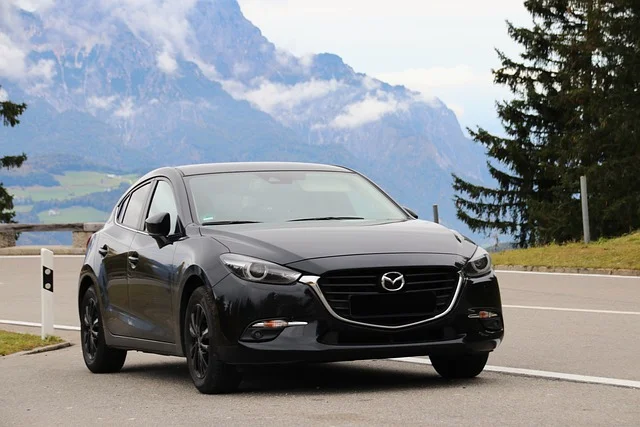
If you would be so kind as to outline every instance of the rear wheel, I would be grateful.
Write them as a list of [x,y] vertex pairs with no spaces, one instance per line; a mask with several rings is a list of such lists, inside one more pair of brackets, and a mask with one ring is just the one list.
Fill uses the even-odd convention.
[[444,355],[430,356],[431,363],[440,376],[447,379],[473,378],[480,374],[483,370],[488,359],[488,353],[476,353],[472,354],[450,355]]
[[120,371],[126,359],[127,351],[110,348],[106,344],[104,336],[104,329],[98,299],[94,289],[91,286],[84,294],[80,307],[81,334],[83,358],[88,369],[94,373],[108,373]]
[[183,336],[185,341],[185,349],[189,371],[195,386],[203,394],[225,393],[233,391],[238,387],[241,377],[235,366],[227,364],[218,360],[213,346],[218,329],[215,320],[215,307],[212,296],[203,286],[196,289],[189,299],[185,315]]

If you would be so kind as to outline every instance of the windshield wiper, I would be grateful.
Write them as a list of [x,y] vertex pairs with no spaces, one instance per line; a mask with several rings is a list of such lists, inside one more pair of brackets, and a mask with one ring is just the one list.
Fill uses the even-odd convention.
[[261,223],[260,221],[242,220],[228,220],[224,221],[211,221],[203,222],[202,224],[203,226],[222,225],[244,224]]
[[339,220],[361,220],[365,219],[363,217],[347,216],[329,216],[327,217],[320,217],[302,218],[294,219],[287,221],[290,222],[312,221],[316,221]]

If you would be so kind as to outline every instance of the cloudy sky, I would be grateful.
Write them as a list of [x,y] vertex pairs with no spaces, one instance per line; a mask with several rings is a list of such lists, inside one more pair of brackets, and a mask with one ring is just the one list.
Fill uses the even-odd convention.
[[366,73],[393,84],[401,84],[429,95],[437,96],[456,112],[463,127],[481,125],[493,131],[501,130],[495,115],[494,101],[508,96],[508,92],[492,83],[491,69],[499,65],[494,47],[511,54],[518,54],[518,48],[506,34],[506,19],[518,25],[528,25],[530,20],[521,0],[243,0],[239,0],[245,16],[258,26],[268,38],[278,46],[299,55],[324,52],[336,53],[357,71]]

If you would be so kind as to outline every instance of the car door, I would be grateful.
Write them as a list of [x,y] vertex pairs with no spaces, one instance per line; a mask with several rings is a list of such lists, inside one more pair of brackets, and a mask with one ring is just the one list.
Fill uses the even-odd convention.
[[101,278],[104,282],[102,288],[106,290],[105,307],[105,322],[110,332],[116,335],[128,335],[129,327],[131,322],[129,312],[128,277],[127,277],[129,249],[136,232],[132,226],[139,218],[141,209],[146,203],[150,187],[149,183],[139,187],[124,198],[117,208],[113,222],[106,224],[97,242],[98,252],[102,258],[102,270]]
[[[132,333],[134,337],[171,343],[175,341],[172,306],[172,285],[174,277],[174,269],[173,260],[176,247],[171,238],[167,241],[154,238],[147,234],[143,226],[143,230],[135,235],[130,249],[128,269],[128,278],[130,310],[136,321]],[[154,184],[154,190],[147,210],[144,219],[162,212],[170,213],[172,234],[177,231],[178,211],[173,190],[169,181],[160,178]]]

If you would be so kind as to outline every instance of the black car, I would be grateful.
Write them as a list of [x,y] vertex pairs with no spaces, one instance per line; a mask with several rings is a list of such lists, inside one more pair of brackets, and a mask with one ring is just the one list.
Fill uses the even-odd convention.
[[120,199],[102,230],[91,236],[80,275],[78,298],[83,354],[87,367],[95,373],[120,371],[129,349],[185,357],[195,386],[203,393],[229,392],[239,385],[242,365],[340,361],[428,355],[436,371],[445,378],[475,377],[484,369],[489,353],[499,345],[504,335],[499,287],[487,252],[458,233],[440,225],[418,219],[409,209],[403,208],[363,175],[343,167],[298,163],[221,163],[157,169],[141,178]]

